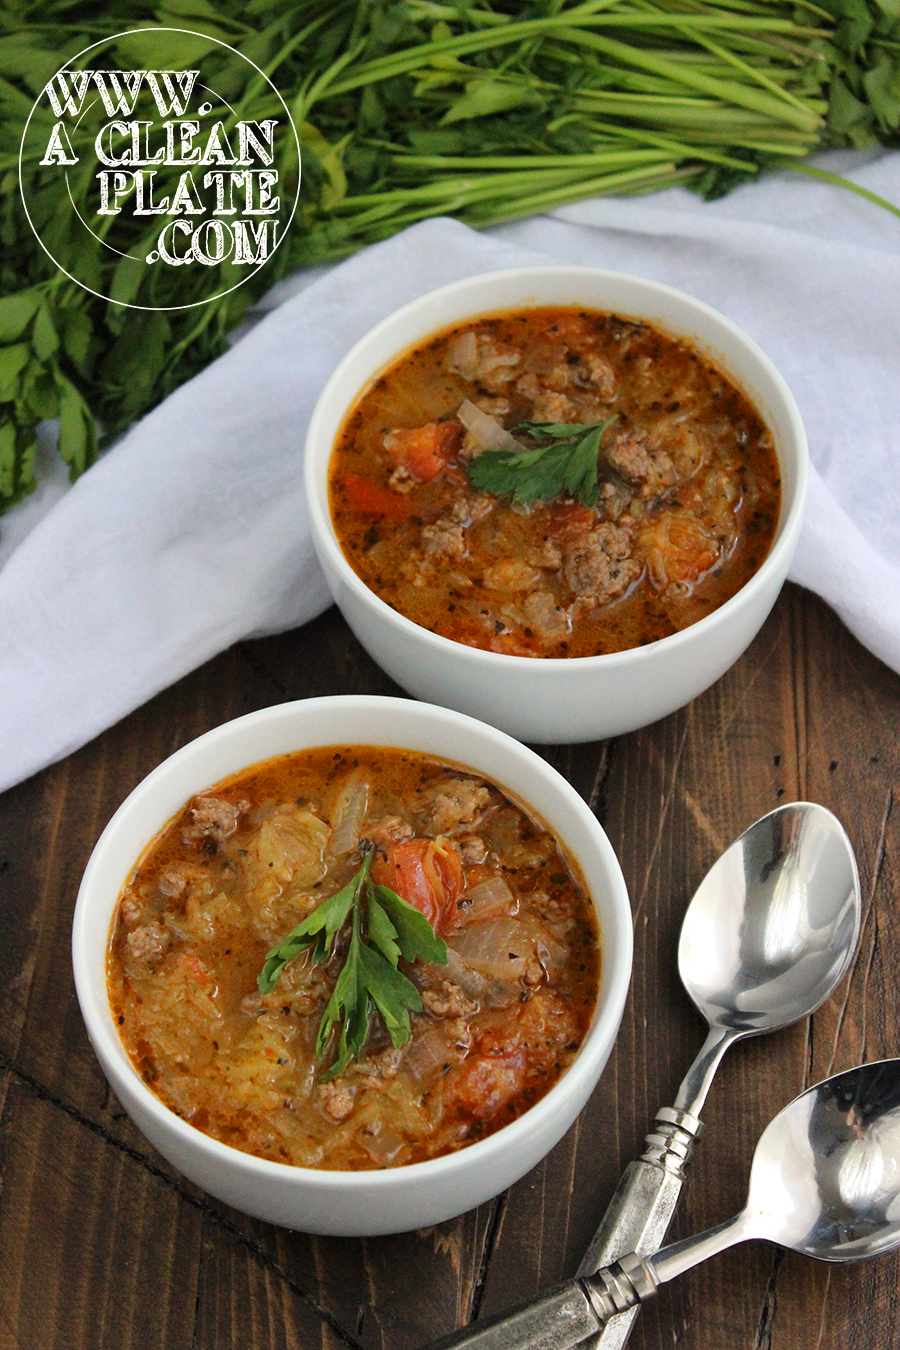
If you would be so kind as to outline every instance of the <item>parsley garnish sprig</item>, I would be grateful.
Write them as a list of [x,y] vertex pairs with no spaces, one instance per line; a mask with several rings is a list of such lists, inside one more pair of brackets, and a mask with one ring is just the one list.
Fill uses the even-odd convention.
[[331,957],[337,936],[349,920],[352,931],[348,950],[319,1026],[316,1044],[316,1057],[322,1060],[328,1049],[335,1026],[341,1025],[333,1060],[324,1078],[329,1079],[343,1072],[351,1058],[359,1060],[375,1010],[379,1013],[394,1047],[405,1045],[411,1034],[410,1011],[420,1011],[423,1005],[417,988],[398,968],[399,959],[447,963],[447,944],[437,936],[426,917],[389,888],[371,881],[372,846],[363,840],[364,859],[358,871],[340,890],[325,900],[268,952],[257,982],[262,995],[272,991],[285,964],[307,947],[315,964]]
[[550,501],[562,494],[575,498],[584,506],[595,506],[598,498],[598,459],[601,439],[606,430],[618,419],[616,414],[601,423],[594,425],[551,423],[526,421],[513,428],[514,434],[525,434],[534,439],[549,439],[552,443],[520,451],[484,451],[469,463],[468,474],[473,486],[498,496],[512,493],[514,502],[527,505],[540,501]]

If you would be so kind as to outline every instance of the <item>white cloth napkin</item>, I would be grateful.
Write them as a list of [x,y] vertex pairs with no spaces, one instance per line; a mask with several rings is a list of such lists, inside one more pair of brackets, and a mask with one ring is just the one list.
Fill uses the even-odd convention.
[[[780,174],[707,205],[680,189],[633,200],[596,199],[481,235],[449,220],[426,221],[303,284],[222,357],[148,415],[54,504],[0,568],[0,791],[71,752],[144,701],[240,638],[276,632],[306,622],[326,606],[330,598],[312,551],[302,489],[301,459],[306,426],[318,392],[349,346],[384,315],[432,287],[482,271],[550,260],[598,265],[646,275],[685,289],[723,311],[758,340],[789,380],[806,422],[815,466],[809,510],[791,577],[821,594],[872,652],[900,670],[900,519],[894,457],[900,419],[900,221],[866,201],[798,175]],[[853,172],[857,181],[900,204],[900,153]]]

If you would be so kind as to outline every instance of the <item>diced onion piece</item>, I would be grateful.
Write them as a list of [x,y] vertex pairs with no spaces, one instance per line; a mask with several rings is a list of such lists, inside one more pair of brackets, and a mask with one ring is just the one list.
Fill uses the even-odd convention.
[[528,624],[542,642],[549,643],[557,642],[564,638],[569,630],[569,621],[565,608],[557,602],[556,597],[547,590],[535,590],[526,596],[523,602],[523,612]]
[[485,977],[467,965],[453,947],[448,945],[446,970],[452,980],[471,998],[477,1002],[481,1002],[486,991],[487,983]]
[[522,834],[522,823],[520,813],[511,808],[503,806],[491,815],[485,823],[481,831],[489,847],[500,855],[508,849],[520,843]]
[[334,828],[330,843],[330,853],[336,857],[351,851],[357,846],[368,803],[369,782],[353,771],[346,779],[339,792],[332,814]]
[[490,979],[498,979],[507,983],[517,982],[523,975],[529,958],[535,952],[533,939],[518,921],[510,917],[498,917],[481,923],[467,925],[453,940],[453,947],[465,963]]
[[511,983],[501,979],[491,979],[487,984],[484,1000],[484,1006],[493,1009],[509,1007],[519,1002],[521,994],[521,987],[519,982]]
[[505,558],[483,570],[483,584],[490,590],[510,593],[522,591],[530,591],[543,579],[541,570],[530,565],[522,559]]
[[474,380],[478,373],[478,346],[476,334],[471,329],[455,337],[448,348],[448,369],[467,380]]
[[467,449],[477,455],[485,451],[502,450],[517,453],[523,452],[526,447],[508,432],[497,419],[484,412],[468,399],[459,406],[457,417],[469,433],[470,439]]
[[392,1162],[404,1144],[405,1140],[397,1131],[387,1125],[382,1127],[374,1134],[367,1131],[360,1131],[358,1141],[374,1161],[380,1165],[385,1166]]
[[501,876],[494,876],[480,883],[467,892],[466,899],[469,902],[460,908],[460,914],[466,924],[481,922],[499,915],[508,915],[514,911],[515,897],[507,882]]
[[566,943],[553,936],[549,930],[543,929],[537,940],[536,949],[538,957],[545,970],[560,971],[564,970],[568,959],[569,949]]
[[461,1056],[459,1050],[451,1044],[442,1028],[435,1024],[427,1025],[421,1030],[417,1027],[411,1043],[404,1056],[403,1063],[403,1070],[417,1081],[424,1081],[443,1072],[444,1066],[459,1060]]

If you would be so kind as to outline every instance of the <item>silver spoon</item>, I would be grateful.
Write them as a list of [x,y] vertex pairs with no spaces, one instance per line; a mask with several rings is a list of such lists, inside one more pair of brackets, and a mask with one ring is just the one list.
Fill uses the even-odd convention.
[[634,1253],[593,1275],[569,1282],[514,1313],[477,1324],[438,1343],[433,1350],[464,1346],[477,1350],[566,1350],[594,1336],[607,1319],[653,1296],[658,1286],[738,1242],[754,1238],[770,1240],[799,1253],[829,1261],[856,1261],[900,1250],[900,1058],[853,1068],[805,1091],[777,1115],[760,1137],[752,1164],[747,1205],[739,1215],[709,1231],[677,1243],[644,1260]]
[[[642,1157],[628,1166],[577,1273],[587,1276],[628,1251],[646,1255],[661,1247],[684,1181],[686,1168],[702,1128],[699,1115],[724,1051],[738,1039],[780,1029],[813,1013],[830,996],[848,968],[857,944],[861,913],[858,876],[851,845],[839,821],[824,807],[811,803],[786,804],[755,822],[717,860],[698,888],[685,915],[679,946],[679,972],[688,993],[709,1024],[707,1039],[678,1090],[674,1107],[660,1109]],[[626,1342],[638,1311],[637,1306],[609,1322],[590,1344],[593,1350],[619,1350]]]

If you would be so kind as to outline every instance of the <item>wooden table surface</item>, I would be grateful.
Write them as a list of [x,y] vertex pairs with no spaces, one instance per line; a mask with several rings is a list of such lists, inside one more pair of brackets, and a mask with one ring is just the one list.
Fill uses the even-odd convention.
[[[522,1299],[572,1273],[625,1163],[638,1154],[657,1107],[669,1103],[706,1030],[680,986],[676,965],[677,934],[687,900],[714,858],[745,826],[780,802],[811,798],[837,812],[857,852],[865,909],[856,963],[834,997],[808,1023],[739,1045],[726,1055],[704,1112],[707,1128],[672,1231],[679,1237],[712,1225],[741,1209],[754,1142],[772,1115],[805,1086],[855,1063],[900,1053],[898,818],[892,789],[900,774],[900,679],[865,651],[816,597],[788,586],[758,638],[732,671],[689,707],[642,731],[609,742],[541,749],[589,801],[619,856],[634,907],[635,957],[631,992],[614,1055],[582,1118],[544,1162],[511,1190],[475,1211],[426,1231],[364,1241],[315,1238],[270,1227],[226,1208],[185,1181],[144,1141],[111,1094],[87,1041],[72,981],[68,935],[80,876],[98,835],[122,799],[164,757],[211,726],[270,703],[328,693],[399,692],[358,646],[335,610],[293,633],[236,646],[156,698],[82,750],[0,797],[0,1350],[414,1350],[464,1322]],[[631,1342],[635,1350],[839,1350],[900,1345],[900,1257],[853,1267],[828,1266],[752,1242],[719,1256],[669,1286],[641,1314]]]

